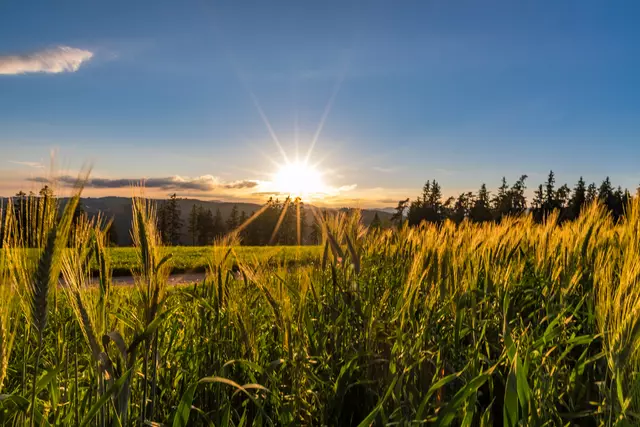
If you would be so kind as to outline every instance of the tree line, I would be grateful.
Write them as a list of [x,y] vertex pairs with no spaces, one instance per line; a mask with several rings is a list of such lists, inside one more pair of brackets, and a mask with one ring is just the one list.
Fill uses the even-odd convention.
[[625,209],[632,196],[629,191],[619,186],[615,188],[607,176],[598,187],[595,183],[587,185],[582,176],[572,189],[566,184],[557,187],[554,171],[550,171],[546,182],[536,188],[533,199],[529,205],[525,195],[527,175],[523,175],[510,186],[504,176],[501,185],[492,196],[483,182],[477,193],[464,192],[455,197],[443,199],[441,186],[436,180],[426,181],[421,194],[413,200],[407,199],[399,201],[392,219],[399,226],[406,221],[411,227],[422,222],[440,223],[448,219],[458,224],[466,219],[475,222],[500,222],[503,217],[520,215],[527,212],[531,213],[535,221],[542,222],[546,216],[555,211],[559,211],[559,221],[575,220],[586,205],[598,200],[607,208],[616,221],[623,217]]
[[[169,199],[156,203],[158,229],[164,245],[210,245],[217,239],[233,231],[237,231],[242,245],[281,245],[316,244],[321,238],[320,227],[313,221],[309,227],[307,216],[307,209],[301,200],[288,198],[282,200],[270,198],[258,211],[246,212],[234,204],[229,215],[225,220],[219,208],[214,211],[194,202],[191,208],[185,224],[177,195],[173,194]],[[53,221],[60,212],[56,197],[50,187],[45,185],[38,193],[20,191],[10,200],[16,224],[13,228],[26,247],[42,247],[45,236],[38,231],[45,228],[43,221]],[[6,207],[0,206],[0,248],[4,239],[4,223]],[[118,246],[119,242],[116,228],[112,225],[108,230],[109,241],[112,246]],[[82,204],[78,204],[73,220],[75,224],[82,218],[88,218],[88,214],[83,210]],[[186,239],[183,230],[185,225],[187,233]]]
[[[628,190],[613,186],[608,176],[598,185],[594,183],[587,185],[582,176],[572,188],[565,184],[557,186],[554,171],[550,171],[546,181],[538,186],[530,203],[525,195],[527,176],[523,175],[510,185],[503,176],[500,186],[493,195],[483,183],[477,192],[464,192],[455,197],[443,198],[442,188],[436,180],[427,181],[418,197],[399,201],[391,221],[399,226],[405,223],[414,226],[422,222],[439,223],[449,220],[458,223],[467,220],[474,222],[500,222],[502,218],[530,212],[536,222],[540,222],[552,212],[558,211],[560,222],[576,219],[585,205],[599,199],[616,221],[623,217],[625,208],[632,196]],[[214,211],[196,203],[192,205],[185,224],[177,195],[173,194],[169,199],[157,203],[157,215],[158,229],[165,245],[209,245],[227,233],[236,232],[244,245],[278,245],[317,244],[321,239],[321,228],[314,215],[308,215],[308,209],[300,199],[287,198],[283,200],[271,198],[258,211],[246,212],[233,205],[230,215],[225,219],[219,208]],[[12,202],[19,236],[28,248],[41,246],[43,237],[36,231],[42,228],[38,223],[49,216],[50,210],[56,208],[55,197],[52,190],[46,185],[37,193],[17,192]],[[109,230],[110,243],[115,246],[119,244],[116,228],[112,226]],[[370,227],[376,229],[384,226],[376,212]],[[86,215],[80,203],[74,217],[74,222]],[[3,238],[0,226],[0,245]]]
[[[7,237],[6,210],[11,207],[13,213],[12,217],[16,224],[10,228],[16,235],[11,236],[19,241],[26,247],[34,248],[43,246],[47,237],[44,232],[50,224],[56,221],[60,213],[60,207],[52,189],[48,185],[44,185],[37,193],[20,191],[12,198],[11,203],[4,206],[0,205],[0,247],[2,247]],[[72,218],[73,227],[80,221],[87,216],[82,204],[78,203]],[[107,234],[110,244],[114,246],[118,245],[118,237],[115,227],[111,226],[107,230]],[[73,235],[69,239],[73,241]]]
[[262,245],[296,245],[299,240],[301,244],[315,244],[319,238],[319,229],[314,220],[311,228],[308,224],[306,206],[299,198],[293,199],[289,197],[283,200],[270,198],[258,212],[254,211],[249,213],[239,210],[237,205],[233,205],[230,215],[225,220],[219,208],[214,211],[199,204],[194,203],[189,211],[187,219],[187,239],[184,240],[182,231],[185,225],[176,194],[172,194],[169,199],[159,204],[157,208],[158,229],[165,245],[208,245],[228,233],[237,232],[242,244],[255,246]]

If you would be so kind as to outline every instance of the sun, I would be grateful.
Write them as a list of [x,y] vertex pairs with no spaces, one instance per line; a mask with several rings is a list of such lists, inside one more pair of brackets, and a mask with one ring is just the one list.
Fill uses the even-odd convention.
[[323,181],[322,174],[313,166],[305,162],[295,161],[297,162],[289,162],[281,166],[278,171],[274,174],[273,181],[273,186],[275,191],[286,194],[292,197],[309,198],[320,195],[326,192],[326,186]]

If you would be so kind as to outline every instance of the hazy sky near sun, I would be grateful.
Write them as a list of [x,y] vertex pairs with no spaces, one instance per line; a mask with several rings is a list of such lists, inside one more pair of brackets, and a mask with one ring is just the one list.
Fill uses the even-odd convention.
[[128,181],[147,177],[157,195],[174,192],[191,197],[252,200],[264,198],[257,183],[268,181],[283,159],[271,134],[275,134],[289,157],[305,156],[313,140],[317,140],[310,158],[323,173],[334,203],[388,206],[400,198],[417,196],[425,180],[437,178],[447,194],[476,189],[482,181],[495,188],[504,174],[511,183],[521,174],[529,174],[529,188],[543,181],[549,169],[555,170],[559,182],[576,183],[579,174],[594,182],[610,175],[614,183],[634,189],[640,182],[640,3],[633,1],[328,1],[42,1],[22,0],[0,4],[0,196],[41,185],[26,180],[46,176],[50,150],[56,148],[59,166],[74,173],[86,162],[92,162],[97,185],[87,190],[90,195],[129,194]]

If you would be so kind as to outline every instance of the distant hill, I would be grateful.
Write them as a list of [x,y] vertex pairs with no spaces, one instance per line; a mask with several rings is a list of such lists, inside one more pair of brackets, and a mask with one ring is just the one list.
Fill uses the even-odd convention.
[[[91,215],[101,212],[108,218],[114,218],[114,223],[119,239],[119,245],[131,245],[130,229],[132,220],[131,207],[131,199],[122,197],[106,197],[104,198],[82,198],[82,204],[86,212]],[[262,207],[262,205],[253,203],[240,203],[216,201],[206,201],[195,199],[179,199],[178,202],[181,212],[181,216],[184,224],[181,231],[181,238],[182,242],[186,243],[190,241],[187,229],[188,219],[189,213],[193,205],[201,206],[205,209],[210,209],[215,213],[219,208],[225,221],[228,218],[234,205],[237,206],[239,212],[245,211],[248,216]],[[363,224],[369,225],[377,212],[381,221],[385,222],[390,220],[391,214],[382,211],[363,209],[362,212]],[[157,200],[158,203],[164,200]]]
[[[132,243],[130,232],[132,220],[132,202],[130,197],[102,197],[100,198],[81,198],[81,204],[84,210],[91,216],[96,215],[101,212],[106,218],[115,220],[113,224],[117,232],[119,244],[126,246]],[[206,201],[195,199],[178,199],[184,226],[181,231],[182,241],[185,245],[190,241],[187,230],[188,216],[193,205],[201,206],[205,209],[211,209],[213,213],[219,208],[224,219],[228,218],[234,205],[236,205],[239,212],[245,211],[248,216],[263,206],[255,203],[240,203],[216,201]],[[368,209],[362,209],[362,216],[364,224],[369,225],[377,212],[382,223],[390,220],[391,216],[388,212]],[[1,206],[6,206],[6,198],[0,198]],[[157,204],[164,201],[156,199]]]
[[[390,221],[392,215],[387,212],[381,210],[375,209],[361,209],[362,220],[365,225],[369,225],[374,219],[376,212],[380,220],[384,224]],[[339,211],[348,211],[353,208],[340,208]]]
[[379,211],[391,214],[391,215],[395,213],[396,212],[396,208],[394,207],[386,207],[377,209]]
[[[90,215],[95,215],[101,212],[107,218],[113,218],[120,245],[130,245],[132,242],[130,234],[132,219],[132,203],[131,198],[121,197],[104,197],[102,198],[82,198],[81,203],[85,211]],[[240,213],[244,210],[248,215],[260,208],[260,205],[248,203],[230,203],[218,201],[205,201],[194,199],[179,199],[178,202],[181,212],[181,216],[184,224],[181,231],[182,241],[186,244],[189,240],[187,226],[189,213],[193,205],[201,206],[205,209],[211,209],[214,213],[219,208],[225,221],[236,204]],[[162,203],[164,200],[154,200],[158,203]]]

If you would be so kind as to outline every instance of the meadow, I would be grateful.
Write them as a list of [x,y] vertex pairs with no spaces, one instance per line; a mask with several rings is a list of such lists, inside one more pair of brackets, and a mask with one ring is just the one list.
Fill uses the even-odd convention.
[[[153,210],[143,199],[134,202],[135,253],[138,261],[126,261],[136,271],[135,287],[111,287],[111,276],[120,254],[107,248],[104,229],[99,222],[84,221],[77,225],[71,250],[67,248],[74,198],[62,218],[41,221],[42,249],[27,257],[18,239],[6,238],[0,302],[0,425],[128,425],[217,426],[278,425],[435,425],[440,426],[637,425],[640,421],[640,390],[637,376],[640,357],[640,199],[633,199],[622,222],[615,223],[603,207],[593,203],[575,221],[558,224],[557,214],[538,224],[529,216],[503,219],[500,223],[426,224],[398,229],[366,229],[355,215],[340,214],[323,219],[323,243],[319,248],[289,249],[286,257],[237,256],[242,250],[232,234],[195,257],[207,271],[206,281],[188,286],[166,287],[166,281],[177,258],[160,245]],[[99,287],[87,287],[93,263],[98,266]],[[54,286],[61,272],[68,286]],[[310,256],[318,262],[289,263]]]
[[[231,254],[231,261],[237,264],[245,264],[251,262],[257,262],[275,266],[286,264],[296,264],[307,265],[319,260],[322,254],[322,248],[318,246],[301,246],[297,247],[285,246],[236,246]],[[167,247],[162,251],[171,255],[171,273],[206,272],[210,259],[221,256],[225,249],[224,247],[200,246],[179,246],[175,247]],[[112,261],[113,276],[127,276],[140,267],[140,260],[136,248],[130,247],[114,247],[109,249],[109,255]],[[95,274],[99,272],[98,266],[95,262],[90,265]]]
[[[307,265],[319,260],[322,253],[322,246],[235,246],[232,254],[230,254],[231,258],[236,264],[257,261],[276,266],[284,264],[294,264]],[[175,246],[166,247],[163,251],[171,255],[171,273],[175,274],[182,273],[197,273],[206,272],[210,258],[220,255],[215,253],[226,249],[212,246]],[[110,247],[106,250],[111,261],[111,273],[113,277],[131,276],[140,266],[140,261],[136,247]],[[88,267],[93,275],[99,275],[99,266],[93,257]],[[34,249],[27,249],[34,261],[38,258],[39,252]]]

